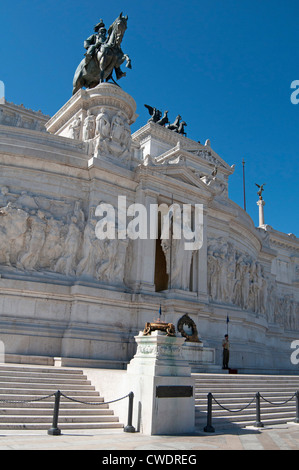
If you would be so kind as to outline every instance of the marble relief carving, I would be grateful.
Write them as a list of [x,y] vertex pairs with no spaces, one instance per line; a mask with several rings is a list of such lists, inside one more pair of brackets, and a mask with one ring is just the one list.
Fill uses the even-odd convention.
[[18,194],[9,192],[9,188],[3,187],[1,192],[0,201],[0,267],[35,274],[39,272],[51,275],[61,275],[69,277],[83,277],[95,279],[105,283],[122,284],[125,272],[127,240],[98,240],[95,235],[95,227],[97,220],[94,215],[94,209],[90,210],[86,218],[81,201],[76,201],[68,203],[58,200],[50,200],[42,196],[35,196],[25,192]]
[[299,329],[299,303],[295,301],[292,295],[281,295],[278,291],[276,282],[266,276],[263,265],[252,258],[249,254],[243,253],[236,249],[232,243],[226,241],[222,238],[210,240],[208,248],[208,289],[211,300],[228,304],[236,305],[244,310],[253,312],[259,315],[265,316],[269,323],[278,323],[289,329]]
[[83,121],[77,115],[69,126],[69,137],[76,140],[80,139],[82,131],[82,140],[91,142],[93,148],[92,153],[95,158],[106,157],[116,157],[122,160],[125,160],[131,157],[131,129],[127,118],[124,112],[120,110],[117,111],[111,108],[102,107],[96,111],[88,110],[87,115]]
[[173,289],[179,289],[189,291],[190,289],[190,274],[191,264],[194,253],[194,251],[184,249],[185,240],[184,238],[171,240],[170,236],[167,238],[161,239],[161,243],[162,249],[165,255],[166,263],[166,269],[169,276],[169,287]]

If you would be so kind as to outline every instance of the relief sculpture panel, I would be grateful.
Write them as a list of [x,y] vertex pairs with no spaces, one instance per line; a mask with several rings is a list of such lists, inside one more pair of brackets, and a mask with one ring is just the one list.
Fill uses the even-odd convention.
[[234,247],[234,245],[220,237],[221,238],[209,240],[208,253],[208,292],[212,301],[235,305],[242,309],[265,317],[269,323],[278,323],[288,329],[299,329],[299,303],[294,300],[293,295],[283,294],[279,292],[276,282],[265,274],[264,268],[262,264],[253,258],[247,253],[243,253]]
[[97,221],[94,208],[90,209],[87,218],[83,209],[83,201],[77,201],[61,204],[60,200],[50,200],[40,195],[32,195],[26,192],[19,194],[9,192],[9,188],[3,186],[1,195],[0,220],[0,271],[15,271],[38,275],[38,273],[75,278],[83,277],[111,284],[122,284],[124,280],[126,261],[127,240],[100,240],[96,237],[95,228]]

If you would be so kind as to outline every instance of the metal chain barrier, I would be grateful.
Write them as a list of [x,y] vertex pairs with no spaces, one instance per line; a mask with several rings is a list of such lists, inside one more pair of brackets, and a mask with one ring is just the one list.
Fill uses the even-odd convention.
[[271,401],[267,399],[261,395],[259,396],[266,402],[267,402],[272,405],[274,406],[278,405],[277,406],[283,405],[289,402],[296,396],[296,392],[295,392],[290,399],[287,400],[283,402],[278,402],[280,403],[276,402],[276,403]]
[[296,396],[296,414],[295,423],[299,423],[299,391],[296,391],[290,398],[282,402],[273,402],[268,399],[264,398],[258,391],[253,398],[248,404],[241,408],[237,409],[230,409],[224,406],[214,397],[212,393],[209,393],[207,397],[208,398],[207,415],[207,424],[204,429],[205,432],[214,432],[215,430],[212,424],[212,403],[213,399],[218,406],[226,411],[233,413],[237,413],[247,409],[255,400],[256,404],[256,418],[255,427],[262,427],[264,426],[260,418],[260,400],[261,398],[266,402],[274,406],[279,406],[284,405],[292,400]]
[[64,394],[58,390],[55,394],[55,402],[54,407],[52,427],[48,431],[48,435],[60,435],[61,431],[58,427],[58,421],[60,401],[61,396],[68,400],[82,404],[89,405],[97,406],[102,405],[106,405],[120,401],[126,398],[129,398],[128,417],[128,424],[124,428],[124,432],[128,432],[132,433],[136,431],[132,424],[133,406],[134,393],[132,392],[120,398],[116,399],[106,402],[88,402],[75,399]]
[[56,394],[54,393],[52,394],[44,397],[28,400],[0,400],[0,403],[28,403],[41,401],[52,397]]
[[222,405],[216,400],[214,396],[213,395],[213,399],[218,406],[225,410],[229,412],[234,412],[232,413],[236,412],[236,413],[244,410],[250,406],[255,400],[255,397],[245,406],[242,408],[236,410],[232,410],[228,408],[227,408]]
[[128,397],[129,397],[130,394],[128,394],[120,398],[106,402],[99,402],[97,403],[93,402],[89,402],[81,401],[65,395],[61,392],[60,392],[63,397],[71,401],[83,404],[99,406],[100,405],[105,405],[120,401]]
[[14,403],[18,404],[23,403],[29,403],[36,402],[48,399],[54,396],[55,398],[52,426],[48,431],[48,435],[60,435],[61,431],[58,427],[58,420],[60,401],[61,396],[68,400],[82,404],[89,405],[97,406],[102,405],[106,405],[120,401],[126,398],[129,398],[128,423],[124,428],[124,432],[128,432],[132,433],[135,432],[135,428],[132,425],[133,405],[134,393],[132,392],[120,398],[116,399],[106,402],[87,402],[78,400],[68,396],[64,394],[58,390],[58,391],[47,396],[41,397],[35,399],[25,400],[0,400],[0,403]]

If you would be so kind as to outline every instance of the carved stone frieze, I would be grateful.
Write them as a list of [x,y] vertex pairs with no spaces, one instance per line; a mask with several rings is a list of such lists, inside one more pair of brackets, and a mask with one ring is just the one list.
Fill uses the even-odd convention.
[[49,118],[50,117],[45,115],[40,111],[34,111],[30,109],[25,108],[24,105],[17,105],[7,102],[4,98],[4,101],[0,105],[0,125],[3,125],[32,130],[43,132],[46,132],[45,125]]
[[232,243],[228,242],[221,238],[209,240],[208,253],[208,289],[211,300],[222,303],[235,305],[247,311],[256,313],[265,317],[269,323],[275,323],[282,324],[285,328],[299,330],[299,324],[298,313],[299,311],[299,304],[291,295],[279,293],[277,284],[273,279],[266,275],[263,265],[258,261],[252,258],[248,253],[244,253],[234,247]]
[[125,272],[126,260],[127,240],[100,240],[96,237],[95,228],[97,222],[93,208],[86,217],[82,201],[75,201],[67,203],[58,200],[50,200],[44,196],[31,194],[23,191],[21,194],[11,193],[8,187],[2,187],[0,198],[0,270],[13,270],[31,274],[45,273],[51,276],[55,275],[74,278],[86,278],[112,284],[123,284]]

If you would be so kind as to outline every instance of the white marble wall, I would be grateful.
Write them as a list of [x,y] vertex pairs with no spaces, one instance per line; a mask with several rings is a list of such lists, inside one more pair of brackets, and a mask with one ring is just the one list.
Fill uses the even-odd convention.
[[[298,335],[298,299],[299,245],[297,237],[279,233],[267,226],[256,229],[248,214],[227,198],[228,179],[234,170],[214,152],[209,144],[204,146],[154,124],[148,124],[131,136],[128,128],[136,118],[136,104],[130,96],[113,85],[105,84],[88,91],[81,90],[67,102],[47,124],[48,133],[19,128],[11,125],[0,126],[0,314],[0,340],[4,341],[7,354],[21,357],[62,356],[70,361],[88,361],[112,367],[123,367],[133,356],[135,349],[134,336],[147,322],[157,318],[160,305],[165,319],[175,324],[187,312],[195,322],[207,353],[205,363],[211,363],[208,351],[213,351],[214,365],[221,362],[221,341],[226,329],[226,317],[230,317],[229,327],[233,346],[233,367],[294,370],[290,360],[290,344]],[[126,196],[128,204],[141,203],[148,208],[150,204],[171,203],[204,204],[203,247],[192,255],[192,272],[189,278],[178,276],[171,289],[157,293],[154,284],[156,240],[99,240],[95,235],[95,210],[100,201],[116,205],[118,195]],[[190,271],[191,260],[177,254],[175,258],[178,273]],[[78,136],[74,134],[74,121],[80,116]],[[164,244],[165,261],[170,267],[167,251]],[[217,165],[216,177],[211,175]]]

